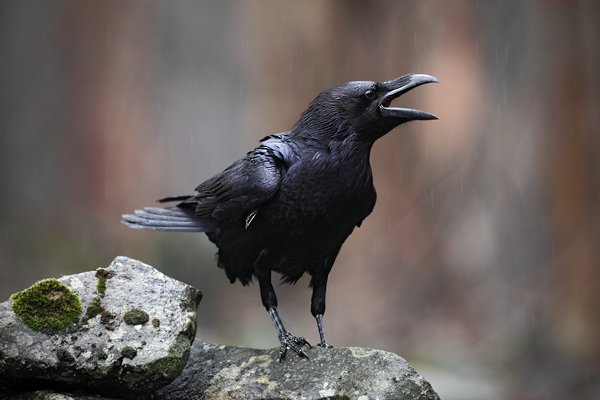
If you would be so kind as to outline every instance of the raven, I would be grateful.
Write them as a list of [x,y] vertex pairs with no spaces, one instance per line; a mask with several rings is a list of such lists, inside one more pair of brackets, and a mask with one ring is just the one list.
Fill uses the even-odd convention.
[[245,286],[255,277],[259,285],[262,302],[274,322],[280,343],[279,360],[284,359],[288,348],[307,358],[302,346],[310,344],[303,338],[294,336],[285,329],[277,311],[277,299],[271,281],[271,271],[280,273],[284,282],[294,284],[306,272],[311,276],[310,285],[312,289],[311,312],[316,320],[321,347],[332,348],[325,336],[322,319],[325,311],[325,301],[328,276],[343,242],[373,210],[376,200],[369,158],[373,142],[400,124],[414,120],[434,120],[436,116],[422,111],[390,106],[394,99],[422,84],[438,82],[432,75],[409,74],[386,82],[356,81],[340,84],[320,93],[310,104],[290,131],[271,135],[261,140],[259,145],[223,171],[197,186],[194,194],[163,198],[159,202],[179,202],[168,208],[149,207],[122,216],[122,222],[131,228],[168,231],[204,232],[218,248],[217,262],[232,283],[238,280]]

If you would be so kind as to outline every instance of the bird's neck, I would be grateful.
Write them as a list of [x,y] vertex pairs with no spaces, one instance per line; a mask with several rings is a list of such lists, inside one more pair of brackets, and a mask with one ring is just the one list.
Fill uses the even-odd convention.
[[372,146],[374,142],[370,140],[363,140],[364,136],[347,131],[344,135],[333,133],[323,129],[316,130],[305,127],[305,129],[295,129],[292,133],[296,143],[302,143],[302,152],[306,151],[307,146],[328,154],[327,159],[332,162],[339,168],[352,170],[357,169],[361,171],[370,171],[369,157]]
[[323,125],[318,127],[314,127],[310,125],[298,125],[293,128],[291,132],[292,137],[311,146],[337,151],[340,155],[347,156],[354,156],[368,155],[375,140],[365,140],[364,136],[354,132],[344,125],[338,124],[334,126]]
[[365,163],[368,165],[370,153],[373,143],[362,140],[358,140],[355,136],[351,135],[344,138],[335,138],[328,143],[328,148],[330,153],[337,158],[346,162],[358,164],[360,166]]

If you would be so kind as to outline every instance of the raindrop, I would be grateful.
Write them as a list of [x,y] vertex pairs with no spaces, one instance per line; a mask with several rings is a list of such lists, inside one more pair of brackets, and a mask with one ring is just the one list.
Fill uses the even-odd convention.
[[433,188],[430,188],[430,199],[431,207],[433,210],[434,206],[434,195],[433,191],[434,192]]
[[106,34],[105,39],[106,37],[106,44],[109,45],[111,44],[112,40],[111,30],[110,26],[107,26],[105,34]]
[[418,45],[417,37],[417,33],[415,30],[413,37],[414,46],[414,50],[417,51],[419,46]]

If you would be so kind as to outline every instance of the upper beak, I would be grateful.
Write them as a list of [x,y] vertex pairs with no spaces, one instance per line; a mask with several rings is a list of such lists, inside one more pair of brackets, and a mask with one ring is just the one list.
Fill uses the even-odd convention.
[[403,94],[421,85],[429,83],[438,83],[439,81],[433,76],[422,74],[409,74],[390,81],[384,82],[381,85],[386,92],[380,100],[380,109],[382,114],[387,117],[401,118],[406,121],[415,120],[434,120],[439,118],[434,115],[423,111],[407,108],[389,107],[392,101]]

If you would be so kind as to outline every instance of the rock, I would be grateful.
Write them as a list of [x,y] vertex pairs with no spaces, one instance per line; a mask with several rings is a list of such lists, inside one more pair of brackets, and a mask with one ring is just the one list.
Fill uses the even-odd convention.
[[[429,384],[400,356],[384,351],[360,348],[307,349],[309,360],[302,359],[291,352],[281,364],[277,361],[279,349],[263,350],[211,344],[197,341],[191,346],[195,332],[196,309],[201,294],[195,289],[165,276],[148,265],[123,257],[117,257],[108,268],[41,282],[0,304],[0,398],[12,400],[31,399],[43,400],[182,399],[350,399],[440,400]],[[19,316],[14,312],[16,300]]]
[[402,358],[395,354],[379,350],[360,348],[343,348],[323,349],[315,347],[307,351],[309,361],[290,353],[282,363],[277,362],[278,349],[264,350],[210,344],[195,340],[187,367],[173,383],[162,388],[150,398],[169,400],[195,398],[214,399],[346,399],[367,400],[371,399],[418,400],[434,400],[439,398],[429,383]]
[[[64,277],[56,280],[44,280],[0,304],[0,387],[25,386],[75,388],[110,394],[156,390],[174,380],[185,366],[196,329],[196,309],[201,297],[201,293],[192,287],[170,278],[148,265],[125,257],[117,257],[108,268]],[[15,303],[16,309],[23,318],[14,313]],[[57,301],[66,300],[57,307]]]
[[[302,359],[291,353],[282,363],[277,362],[278,349],[262,350],[205,343],[197,340],[193,344],[189,361],[181,375],[172,383],[151,394],[132,397],[138,400],[175,400],[190,399],[223,400],[243,399],[248,400],[350,399],[355,400],[439,400],[438,396],[427,381],[420,375],[401,357],[385,351],[360,348],[337,348],[329,349],[313,348],[308,350],[309,360]],[[85,394],[62,393],[43,391],[8,395],[7,400],[35,399],[40,400],[79,400],[98,399]]]
[[114,398],[110,398],[93,395],[70,393],[60,393],[49,390],[40,390],[36,391],[30,391],[24,392],[7,397],[2,397],[2,399],[7,400],[117,400]]

